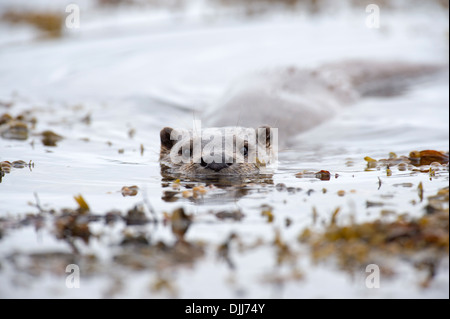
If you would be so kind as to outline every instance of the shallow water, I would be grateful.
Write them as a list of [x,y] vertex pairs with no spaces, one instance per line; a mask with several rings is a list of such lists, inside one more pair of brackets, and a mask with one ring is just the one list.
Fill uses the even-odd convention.
[[[150,19],[152,12],[128,12],[121,17],[135,16],[136,20],[107,24],[115,17],[99,10],[96,17],[104,17],[103,24],[97,24],[100,18],[90,18],[81,29],[60,39],[3,43],[0,48],[0,101],[13,103],[10,107],[0,104],[0,113],[16,115],[28,110],[38,119],[33,134],[49,129],[65,138],[54,147],[42,145],[39,136],[31,136],[25,141],[0,139],[0,161],[31,160],[34,167],[13,170],[3,177],[0,187],[0,218],[12,219],[39,212],[36,203],[44,210],[78,207],[73,196],[81,193],[93,213],[103,216],[112,209],[125,212],[138,204],[144,204],[146,214],[160,221],[157,225],[128,226],[120,222],[108,227],[96,221],[89,228],[98,236],[87,245],[80,241],[76,243],[83,255],[96,254],[98,269],[81,278],[81,289],[66,289],[64,271],[47,270],[36,276],[26,270],[26,259],[13,263],[10,255],[55,252],[71,253],[70,245],[55,238],[52,223],[48,220],[43,229],[37,231],[31,226],[6,230],[0,242],[0,297],[139,297],[224,298],[379,297],[449,298],[448,256],[441,262],[439,271],[428,289],[418,285],[424,275],[409,263],[395,259],[387,262],[396,276],[382,280],[382,289],[367,289],[364,283],[366,274],[363,268],[351,275],[338,269],[333,260],[315,266],[306,247],[296,239],[305,227],[324,229],[339,206],[338,224],[371,221],[380,217],[382,209],[393,211],[393,215],[382,218],[393,220],[402,213],[415,218],[423,215],[426,200],[421,203],[417,189],[422,182],[425,199],[449,184],[448,165],[436,167],[435,175],[392,167],[392,176],[387,176],[386,166],[367,170],[366,155],[376,159],[388,158],[390,152],[408,156],[410,151],[428,149],[449,151],[449,114],[448,67],[444,74],[413,85],[401,96],[364,99],[342,111],[338,116],[316,128],[297,137],[294,146],[280,151],[277,169],[269,178],[217,184],[197,199],[185,198],[179,193],[170,202],[163,194],[176,188],[188,192],[192,183],[210,185],[201,181],[182,180],[180,184],[165,180],[161,175],[158,161],[160,128],[167,126],[188,128],[201,111],[214,103],[236,78],[251,71],[284,65],[311,66],[347,58],[384,59],[447,63],[448,41],[443,34],[448,28],[447,15],[431,8],[428,16],[415,12],[391,12],[384,15],[386,25],[378,31],[366,29],[358,13],[344,11],[332,19],[326,16],[282,15],[265,16],[255,20],[221,19],[213,22],[200,19]],[[160,240],[168,245],[175,243],[175,236],[164,221],[166,214],[179,207],[193,215],[193,221],[185,236],[187,242],[204,244],[205,254],[190,263],[140,271],[117,265],[110,267],[112,257],[122,253],[119,244],[124,232],[146,232],[152,244]],[[276,265],[277,247],[272,244],[277,232],[296,254],[294,264]],[[230,257],[235,267],[217,256],[217,249],[233,232],[239,239],[230,243]],[[239,220],[217,218],[215,214],[221,211],[231,212],[240,210],[244,216]],[[311,173],[297,179],[298,172],[317,172],[324,169],[331,173],[331,180],[320,180]],[[124,197],[121,193],[122,186],[138,185],[137,196]],[[161,277],[174,288],[153,289]],[[303,275],[301,281],[291,277],[297,271]],[[263,213],[270,210],[273,219]],[[427,26],[432,16],[435,23]]]

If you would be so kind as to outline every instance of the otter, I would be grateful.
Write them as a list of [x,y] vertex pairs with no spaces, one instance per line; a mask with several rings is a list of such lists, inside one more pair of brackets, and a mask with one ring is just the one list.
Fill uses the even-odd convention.
[[160,133],[161,144],[160,155],[161,168],[165,173],[174,174],[180,174],[185,176],[210,177],[227,175],[232,176],[251,176],[268,173],[268,165],[275,161],[276,149],[276,135],[269,126],[263,126],[256,129],[252,129],[241,127],[208,128],[203,130],[195,131],[180,130],[167,127],[163,128]]
[[[314,69],[302,69],[295,67],[285,67],[274,70],[255,73],[245,77],[227,91],[221,101],[207,110],[203,116],[203,122],[212,128],[201,132],[214,137],[225,128],[232,128],[230,135],[237,141],[243,141],[245,133],[263,124],[267,134],[265,142],[247,143],[245,147],[231,152],[217,146],[214,151],[219,155],[215,160],[208,163],[203,160],[204,153],[193,156],[191,151],[187,162],[175,163],[170,155],[174,146],[178,149],[183,145],[192,145],[196,139],[191,137],[178,140],[173,140],[174,129],[167,127],[162,129],[160,134],[161,140],[160,160],[162,169],[168,169],[175,173],[191,176],[218,175],[256,175],[265,172],[267,162],[260,163],[258,155],[255,162],[237,160],[250,150],[272,156],[277,152],[273,150],[274,145],[278,146],[270,132],[271,128],[279,128],[279,145],[288,147],[290,138],[314,127],[336,115],[343,108],[356,102],[359,98],[369,96],[389,96],[401,94],[409,86],[413,80],[436,73],[445,68],[437,65],[396,62],[376,62],[354,60],[327,64]],[[205,146],[205,141],[200,139],[199,145]],[[265,151],[259,148],[264,143]]]

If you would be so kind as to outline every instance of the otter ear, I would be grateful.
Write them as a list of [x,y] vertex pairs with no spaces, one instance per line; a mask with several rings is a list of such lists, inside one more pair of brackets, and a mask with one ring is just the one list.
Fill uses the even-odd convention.
[[161,143],[161,147],[167,149],[167,150],[171,150],[171,149],[176,142],[176,140],[171,140],[171,134],[174,128],[166,127],[161,130],[160,135]]
[[269,126],[266,125],[262,126],[257,129],[258,143],[262,144],[263,145],[265,144],[266,147],[270,147],[271,145],[272,140],[271,133],[271,127]]

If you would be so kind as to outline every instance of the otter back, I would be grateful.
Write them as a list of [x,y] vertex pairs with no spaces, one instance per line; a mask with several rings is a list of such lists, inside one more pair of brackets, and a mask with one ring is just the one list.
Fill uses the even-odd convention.
[[394,62],[344,61],[346,62],[326,64],[314,70],[299,69],[294,67],[282,68],[251,74],[241,79],[226,92],[221,100],[205,112],[202,119],[206,125],[214,127],[234,126],[256,127],[263,124],[279,128],[280,145],[288,145],[289,139],[302,132],[314,127],[337,114],[340,109],[357,101],[361,96],[380,95],[388,96],[400,92],[415,79],[432,74],[444,69],[443,66]]

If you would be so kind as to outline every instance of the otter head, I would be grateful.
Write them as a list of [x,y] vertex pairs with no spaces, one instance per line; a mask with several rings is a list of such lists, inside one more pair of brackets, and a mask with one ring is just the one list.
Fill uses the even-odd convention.
[[163,128],[160,133],[161,143],[160,160],[162,167],[168,168],[170,173],[192,176],[219,176],[224,175],[249,176],[266,173],[267,165],[273,161],[273,143],[274,135],[271,127],[266,126],[255,129],[236,127],[212,128],[205,129],[200,132],[174,129],[167,127]]

